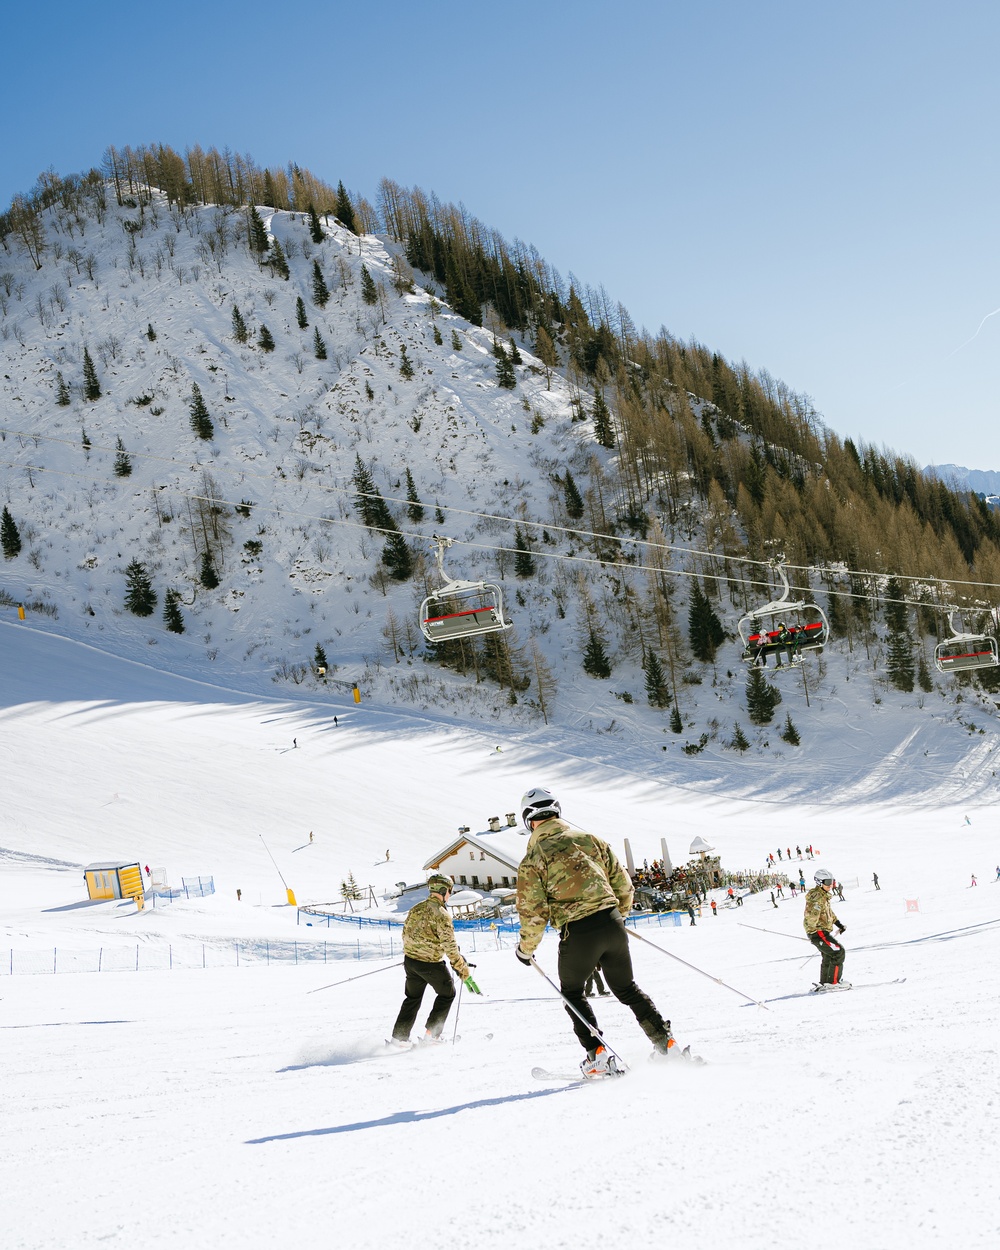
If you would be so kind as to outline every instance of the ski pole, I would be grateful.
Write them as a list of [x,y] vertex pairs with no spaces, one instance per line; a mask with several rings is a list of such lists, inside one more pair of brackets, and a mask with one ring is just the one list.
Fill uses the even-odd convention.
[[306,992],[310,994],[351,982],[398,966],[402,966],[402,961],[397,961],[394,963],[386,966],[363,974],[359,974],[355,976],[308,991]]
[[460,980],[459,983],[458,994],[456,1004],[455,1020],[454,1025],[452,1042],[453,1046],[457,1043],[457,1032],[462,992],[464,981]]
[[645,943],[661,953],[681,963],[685,966],[697,972],[750,1002],[765,1010],[769,1010],[763,1003],[724,982],[720,979],[673,954],[660,947],[635,931],[627,928],[626,931],[630,937]]
[[804,940],[808,941],[808,938],[801,937],[800,935],[787,934],[757,926],[752,926],[741,922],[737,922],[739,927],[745,927],[772,934],[791,938],[795,940]]
[[561,990],[548,976],[537,962],[533,956],[530,956],[530,963],[548,983],[562,1000],[569,1011],[575,1015],[591,1034],[598,1045],[606,1049],[622,1064],[624,1069],[628,1069],[628,1065],[622,1058],[605,1040],[601,1034],[564,995]]

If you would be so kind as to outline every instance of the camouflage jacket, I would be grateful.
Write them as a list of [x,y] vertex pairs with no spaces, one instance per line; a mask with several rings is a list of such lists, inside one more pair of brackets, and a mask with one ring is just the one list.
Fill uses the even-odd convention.
[[558,927],[615,906],[626,916],[631,909],[633,890],[629,877],[606,842],[591,834],[571,828],[566,821],[553,817],[537,825],[529,840],[518,869],[517,886],[517,908],[521,924],[520,946],[528,954],[540,944],[547,922]]
[[465,979],[470,975],[470,968],[460,952],[456,942],[452,918],[438,898],[431,896],[412,907],[408,914],[403,929],[403,947],[405,955],[426,962],[437,962],[446,957],[460,978]]
[[811,936],[818,930],[829,932],[835,924],[839,923],[838,919],[832,909],[830,897],[824,888],[818,885],[807,891],[804,916],[804,926],[807,933]]

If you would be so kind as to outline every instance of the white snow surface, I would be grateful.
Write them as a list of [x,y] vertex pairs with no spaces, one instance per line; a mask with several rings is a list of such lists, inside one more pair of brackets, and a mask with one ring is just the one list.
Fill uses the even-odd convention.
[[[926,717],[906,747],[898,709],[816,721],[816,748],[796,768],[703,756],[669,767],[635,735],[577,738],[568,730],[493,729],[324,695],[288,702],[197,683],[23,625],[0,624],[0,839],[3,1221],[3,1250],[130,1246],[252,1250],[332,1242],[337,1245],[616,1247],[653,1242],[757,1250],[997,1246],[997,1001],[994,976],[1000,935],[999,855],[989,757],[996,737],[968,736],[963,756],[953,726]],[[727,867],[760,865],[769,851],[813,843],[819,863],[850,884],[836,909],[847,927],[849,994],[807,996],[818,962],[802,939],[801,902],[756,896],[691,925],[639,930],[668,954],[635,943],[636,977],[707,1066],[647,1064],[648,1044],[629,1013],[611,998],[595,1002],[609,1041],[634,1066],[626,1079],[582,1087],[533,1080],[534,1064],[572,1073],[582,1056],[560,1003],[546,983],[490,935],[462,936],[484,995],[461,994],[457,1044],[396,1055],[382,1051],[403,993],[399,954],[358,960],[357,932],[298,928],[281,877],[303,902],[332,900],[348,872],[381,895],[399,881],[420,881],[420,865],[456,828],[508,812],[532,783],[557,788],[569,819],[650,860],[665,836],[675,862],[698,833],[718,848]],[[122,857],[181,875],[214,875],[217,893],[139,912],[131,902],[84,903],[83,864]],[[322,944],[329,961],[239,965],[223,958],[235,942]],[[32,955],[40,967],[100,948],[102,972],[9,972]],[[138,952],[178,956],[172,971],[121,971]],[[546,936],[538,961],[555,976],[556,937]],[[209,967],[189,966],[189,953],[205,949]],[[314,994],[335,980],[376,973]]]

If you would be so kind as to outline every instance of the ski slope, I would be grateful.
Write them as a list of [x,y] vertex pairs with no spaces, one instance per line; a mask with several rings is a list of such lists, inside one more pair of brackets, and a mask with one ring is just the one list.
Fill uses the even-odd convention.
[[[580,1088],[535,1082],[530,1068],[573,1069],[581,1056],[561,1006],[543,980],[481,934],[472,955],[483,998],[461,995],[457,1045],[388,1056],[381,1049],[403,995],[393,958],[357,961],[354,934],[329,931],[329,962],[89,973],[0,975],[4,1092],[4,1250],[131,1246],[254,1250],[327,1241],[340,1245],[609,1247],[653,1240],[753,1250],[996,1246],[1000,1230],[996,1201],[997,1000],[990,988],[1000,942],[1000,850],[979,735],[956,761],[954,729],[928,719],[903,751],[898,721],[888,712],[863,719],[867,745],[847,784],[833,785],[838,726],[815,764],[747,772],[720,759],[662,763],[632,737],[593,736],[474,727],[453,718],[331,699],[285,702],[190,681],[23,627],[0,624],[0,752],[5,786],[0,815],[0,964],[23,952],[221,949],[237,940],[316,941],[286,904],[284,877],[300,903],[333,899],[348,872],[378,893],[422,876],[421,865],[460,827],[511,811],[532,783],[557,788],[569,819],[652,860],[664,836],[676,862],[698,832],[717,846],[727,867],[755,867],[780,846],[815,844],[818,863],[858,886],[839,904],[855,993],[805,997],[818,962],[802,939],[801,902],[758,897],[690,926],[643,929],[667,954],[635,944],[637,979],[708,1065],[654,1067],[633,1017],[612,999],[594,1004],[611,1043],[635,1066],[626,1080]],[[121,856],[183,875],[214,875],[217,894],[139,913],[131,903],[84,903],[83,864]],[[538,960],[554,976],[557,947],[547,935]],[[332,982],[376,970],[375,975],[312,994]],[[962,803],[961,770],[976,779]]]

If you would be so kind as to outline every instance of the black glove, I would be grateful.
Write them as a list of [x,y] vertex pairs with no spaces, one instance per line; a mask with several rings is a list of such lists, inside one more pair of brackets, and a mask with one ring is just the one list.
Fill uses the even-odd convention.
[[478,966],[476,964],[469,961],[465,961],[467,962],[467,966],[471,969],[475,968]]
[[515,954],[518,960],[525,966],[531,966],[533,960],[533,956],[524,952],[519,943],[515,950]]
[[840,934],[846,933],[846,926],[837,920],[836,925]]

